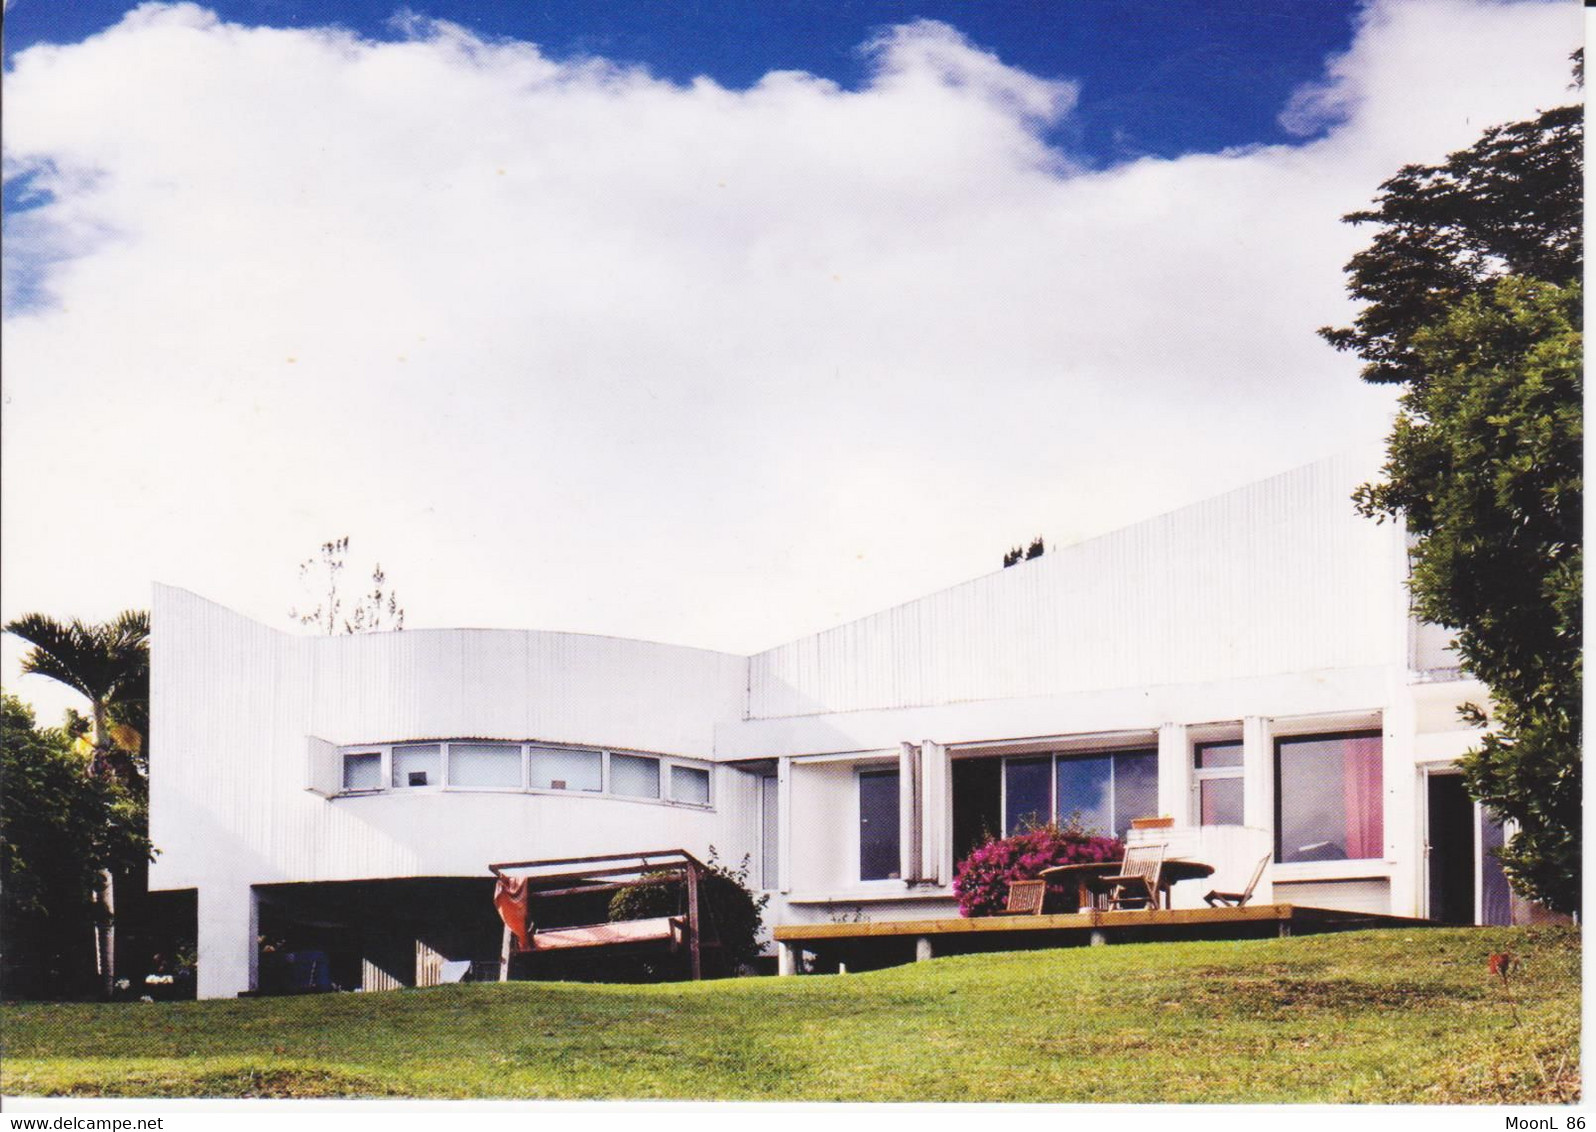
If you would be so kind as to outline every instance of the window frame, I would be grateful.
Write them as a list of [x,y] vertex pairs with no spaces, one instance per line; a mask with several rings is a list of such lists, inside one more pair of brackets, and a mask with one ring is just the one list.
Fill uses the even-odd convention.
[[[1242,789],[1241,820],[1233,827],[1245,827],[1247,818],[1245,792],[1245,743],[1243,737],[1238,735],[1233,737],[1214,737],[1192,742],[1190,749],[1191,788],[1190,805],[1191,824],[1202,826],[1202,784],[1208,781],[1234,779],[1243,783]],[[1203,750],[1214,747],[1234,747],[1241,753],[1241,761],[1232,766],[1204,768],[1198,765]]]
[[[529,781],[529,757],[528,744],[496,740],[471,739],[442,741],[444,768],[444,790],[457,792],[517,793],[526,789]],[[513,786],[460,785],[453,782],[453,770],[452,749],[455,745],[464,746],[517,748],[519,764],[519,785]]]
[[893,827],[893,837],[896,849],[896,863],[891,876],[865,878],[864,873],[863,811],[862,782],[867,777],[892,777],[896,784],[892,797],[900,798],[898,791],[901,787],[901,768],[897,762],[876,762],[858,765],[854,769],[853,810],[853,865],[858,884],[865,887],[894,886],[900,890],[904,884],[902,873],[902,811]]
[[[331,799],[433,793],[477,793],[596,798],[684,808],[703,812],[714,811],[718,802],[714,761],[642,751],[543,742],[476,738],[400,740],[380,743],[363,743],[337,747],[340,789]],[[466,785],[451,781],[451,748],[457,746],[493,746],[514,749],[518,755],[519,786]],[[595,755],[599,756],[600,790],[546,788],[531,786],[531,755],[535,750]],[[394,748],[437,746],[440,760],[440,782],[430,782],[425,786],[395,786],[392,782]],[[616,793],[611,775],[611,758],[615,756],[651,760],[659,769],[660,793],[655,796]],[[671,796],[672,771],[677,767],[705,772],[708,782],[708,801],[678,800]],[[378,787],[351,790],[343,786],[347,759],[358,756],[377,756],[380,774]]]
[[[714,798],[714,775],[710,766],[701,766],[675,759],[666,760],[662,759],[662,785],[668,802],[678,806],[685,806],[697,809],[712,809]],[[679,769],[690,771],[702,771],[705,776],[705,800],[701,802],[695,800],[679,799],[675,796],[675,771]]]
[[[388,755],[386,748],[376,747],[357,747],[339,750],[340,789],[337,796],[357,796],[381,793],[389,780]],[[377,757],[378,777],[378,786],[365,788],[351,788],[346,785],[348,776],[347,772],[348,760],[353,757],[368,757],[373,756]]]
[[[1012,762],[1048,760],[1049,820],[1056,823],[1068,816],[1061,814],[1058,784],[1059,762],[1066,761],[1107,758],[1111,760],[1108,798],[1110,807],[1117,809],[1117,780],[1119,772],[1116,760],[1120,757],[1133,755],[1152,756],[1155,771],[1154,786],[1156,796],[1158,774],[1157,747],[1134,745],[1031,752],[1001,756],[1000,787],[1000,820],[1006,836],[1014,836],[1006,832],[1010,825],[1008,764]],[[1122,836],[1115,830],[1111,829],[1097,835],[1115,838]],[[1118,826],[1118,814],[1114,813],[1111,824]]]
[[[412,742],[408,741],[389,744],[385,753],[384,764],[388,771],[384,778],[384,790],[396,793],[412,793],[435,792],[446,789],[448,782],[448,745],[445,741],[424,740]],[[419,786],[398,785],[393,782],[393,764],[398,748],[433,747],[437,748],[438,768],[438,781]]]
[[[1387,860],[1384,848],[1385,834],[1385,735],[1382,727],[1339,730],[1290,732],[1272,735],[1273,843],[1272,850],[1277,868],[1288,871],[1306,868],[1310,870],[1384,866]],[[1380,808],[1381,850],[1377,855],[1353,857],[1349,855],[1311,860],[1286,860],[1284,854],[1284,792],[1281,762],[1282,749],[1286,744],[1372,738],[1380,740],[1381,755],[1379,766],[1381,779],[1380,788],[1376,793]],[[1281,873],[1276,871],[1276,878],[1281,879]]]
[[[608,751],[562,745],[529,742],[523,744],[523,790],[527,793],[567,796],[590,797],[606,796],[608,792]],[[533,786],[531,766],[533,755],[539,752],[562,754],[592,754],[598,756],[599,772],[599,786],[598,790],[576,789],[569,787]]]

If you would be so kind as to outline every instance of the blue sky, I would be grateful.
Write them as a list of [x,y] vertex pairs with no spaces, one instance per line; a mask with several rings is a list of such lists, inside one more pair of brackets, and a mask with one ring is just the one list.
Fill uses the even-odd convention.
[[1370,3],[639,4],[432,5],[396,24],[387,5],[258,3],[116,5],[13,0],[6,14],[5,151],[8,208],[0,449],[0,618],[32,611],[99,618],[148,604],[152,581],[183,586],[287,631],[301,561],[328,539],[350,537],[353,573],[378,560],[407,607],[407,626],[500,626],[595,632],[750,653],[997,569],[1004,551],[1039,534],[1056,547],[1382,437],[1393,402],[1314,333],[1352,317],[1341,268],[1369,236],[1340,222],[1404,163],[1438,161],[1498,123],[1563,102],[1582,13],[1561,0],[1374,0]]

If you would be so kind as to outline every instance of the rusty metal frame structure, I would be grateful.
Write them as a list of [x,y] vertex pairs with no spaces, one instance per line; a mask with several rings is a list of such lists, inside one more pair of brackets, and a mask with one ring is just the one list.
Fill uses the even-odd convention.
[[[703,979],[703,949],[715,941],[705,938],[701,885],[707,866],[682,848],[654,852],[611,854],[497,863],[488,866],[495,878],[506,878],[516,871],[527,882],[528,930],[531,946],[520,950],[508,923],[504,930],[499,973],[499,981],[508,981],[511,955],[536,951],[537,932],[533,930],[530,908],[532,899],[617,890],[640,881],[647,883],[666,883],[676,875],[684,881],[687,897],[687,910],[683,930],[693,980]],[[614,946],[617,941],[594,940],[582,943],[566,942],[562,947],[591,947]],[[549,870],[559,870],[523,873],[519,870]],[[629,921],[638,925],[647,921]]]

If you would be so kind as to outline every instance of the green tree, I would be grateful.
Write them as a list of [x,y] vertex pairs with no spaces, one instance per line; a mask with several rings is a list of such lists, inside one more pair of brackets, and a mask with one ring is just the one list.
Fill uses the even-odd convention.
[[[1514,889],[1555,909],[1575,912],[1580,907],[1582,473],[1581,254],[1582,110],[1572,105],[1487,131],[1479,142],[1437,166],[1408,166],[1383,185],[1374,207],[1345,219],[1382,226],[1369,247],[1347,264],[1351,294],[1365,303],[1351,328],[1321,330],[1328,342],[1362,356],[1366,381],[1404,385],[1381,479],[1360,488],[1354,499],[1363,513],[1381,520],[1403,518],[1413,539],[1411,587],[1418,615],[1454,630],[1461,662],[1490,690],[1492,728],[1461,762],[1470,793],[1517,828],[1500,855]],[[1464,704],[1464,715],[1482,723],[1486,712]]]
[[12,695],[0,695],[0,778],[6,786],[0,808],[0,923],[4,929],[4,946],[0,948],[0,986],[7,997],[56,997],[76,995],[94,984],[94,955],[89,946],[99,926],[101,875],[146,858],[149,850],[141,801],[114,779],[86,775],[87,757],[62,730],[36,728],[33,710]]
[[1425,384],[1429,373],[1413,342],[1415,335],[1445,319],[1464,297],[1490,292],[1503,276],[1516,275],[1562,284],[1582,278],[1583,106],[1571,105],[1543,112],[1534,119],[1488,129],[1477,143],[1434,166],[1408,165],[1381,186],[1373,208],[1347,214],[1346,223],[1379,225],[1370,245],[1346,264],[1349,293],[1363,304],[1351,327],[1322,329],[1319,333],[1338,349],[1356,352],[1365,362],[1361,376],[1373,383]]
[[[109,782],[123,789],[142,811],[147,793],[145,777],[145,746],[139,724],[148,724],[150,614],[143,611],[127,611],[108,623],[87,623],[77,619],[65,624],[41,614],[26,614],[3,627],[33,645],[23,658],[21,671],[54,679],[83,695],[90,705],[89,745],[83,774],[90,779]],[[115,883],[110,866],[100,870],[97,961],[105,995],[110,996],[115,978]]]

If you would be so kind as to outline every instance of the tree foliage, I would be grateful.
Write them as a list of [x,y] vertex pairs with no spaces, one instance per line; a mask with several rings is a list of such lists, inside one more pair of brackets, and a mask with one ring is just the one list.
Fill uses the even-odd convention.
[[1370,245],[1347,263],[1350,295],[1364,303],[1351,328],[1325,328],[1319,333],[1338,349],[1356,352],[1365,362],[1361,375],[1370,382],[1424,386],[1429,371],[1416,349],[1413,336],[1443,320],[1467,296],[1489,293],[1503,276],[1520,276],[1562,284],[1582,277],[1582,106],[1572,105],[1547,111],[1531,120],[1490,128],[1473,147],[1450,155],[1440,166],[1408,165],[1381,186],[1373,208],[1346,215],[1347,223],[1379,225]]
[[36,728],[33,710],[11,694],[0,695],[0,778],[5,784],[0,808],[0,923],[4,929],[0,982],[7,997],[61,997],[90,992],[95,970],[93,945],[104,907],[98,898],[104,872],[131,872],[149,853],[143,802],[112,776],[88,774],[89,757],[75,749],[64,730]]
[[[120,796],[115,805],[101,808],[99,820],[112,841],[124,821],[132,821],[141,838],[147,828],[147,756],[143,736],[148,727],[150,617],[146,611],[127,611],[108,623],[88,623],[77,619],[65,624],[43,614],[31,613],[7,623],[5,628],[33,645],[22,659],[22,672],[43,675],[77,691],[90,701],[89,719],[69,713],[70,740],[82,758],[79,772],[93,783]],[[103,994],[110,998],[116,974],[115,911],[119,875],[124,882],[147,857],[136,854],[102,862],[97,868],[95,929],[96,959]],[[69,843],[66,852],[96,857],[93,839],[83,839],[74,851]]]
[[89,774],[112,774],[125,785],[141,789],[146,765],[143,738],[148,731],[150,617],[147,611],[128,610],[106,623],[90,623],[77,619],[64,623],[42,614],[30,613],[9,622],[3,628],[27,641],[32,646],[20,663],[23,673],[43,675],[77,691],[89,701],[91,713],[86,730],[93,750]]
[[[755,897],[748,882],[749,860],[746,856],[736,869],[720,861],[712,846],[701,881],[702,914],[719,941],[722,954],[732,972],[741,964],[752,963],[759,953],[764,909],[769,899],[768,894]],[[609,904],[609,917],[612,922],[683,914],[686,908],[686,894],[679,874],[647,874],[616,891]]]
[[[1409,166],[1383,185],[1375,207],[1346,219],[1382,225],[1370,246],[1347,265],[1352,295],[1366,302],[1353,327],[1320,331],[1332,344],[1362,356],[1366,381],[1404,384],[1380,481],[1360,487],[1355,500],[1365,515],[1405,520],[1412,539],[1410,583],[1417,615],[1454,630],[1461,663],[1491,692],[1490,730],[1461,763],[1471,795],[1518,828],[1500,855],[1515,890],[1560,911],[1580,907],[1582,476],[1581,248],[1582,110],[1571,105],[1486,132],[1479,142],[1437,166]],[[1482,723],[1488,713],[1465,704],[1464,715]]]
[[350,538],[344,537],[322,544],[317,555],[307,559],[300,565],[300,581],[307,594],[315,593],[318,604],[303,610],[297,607],[289,611],[289,616],[299,623],[330,635],[403,629],[405,612],[392,588],[388,588],[385,574],[379,562],[374,566],[371,577],[371,590],[356,597],[353,609],[346,616],[344,595],[340,592],[340,576],[345,568]]

